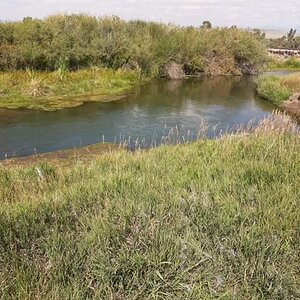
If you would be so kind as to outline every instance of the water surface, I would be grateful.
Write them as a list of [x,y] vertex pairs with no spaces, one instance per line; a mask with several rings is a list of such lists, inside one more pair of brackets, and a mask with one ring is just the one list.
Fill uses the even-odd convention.
[[[40,153],[82,146],[103,141],[103,135],[105,142],[118,142],[128,138],[132,141],[139,137],[145,139],[144,144],[148,145],[153,144],[154,138],[157,144],[161,139],[172,127],[176,127],[185,132],[191,130],[194,137],[203,119],[211,126],[216,125],[221,129],[233,128],[238,124],[245,124],[254,118],[258,120],[269,114],[275,107],[271,104],[258,98],[255,94],[253,87],[253,77],[205,77],[198,79],[193,79],[174,81],[158,80],[137,88],[133,93],[123,100],[107,103],[87,103],[79,107],[52,112],[37,111],[24,109],[16,110],[0,109],[0,158],[16,156],[24,156],[36,153]],[[211,132],[210,136],[214,136],[218,132]]]

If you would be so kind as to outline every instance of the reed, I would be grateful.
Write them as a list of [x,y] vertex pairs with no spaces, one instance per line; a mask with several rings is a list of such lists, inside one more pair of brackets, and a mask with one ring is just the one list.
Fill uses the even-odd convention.
[[91,16],[80,14],[82,15],[54,15],[41,20],[37,19],[26,18],[21,22],[12,22],[0,23],[0,70],[17,70],[29,68],[37,70],[49,71],[70,69],[75,70],[93,66],[117,69],[122,68],[134,69],[147,77],[153,77],[166,76],[175,72],[170,72],[170,66],[176,66],[176,76],[191,75],[196,75],[200,73],[213,74],[254,74],[267,62],[267,53],[264,41],[256,34],[235,28],[202,28],[199,23],[199,27],[184,27],[137,20],[127,22],[117,17],[96,18]]

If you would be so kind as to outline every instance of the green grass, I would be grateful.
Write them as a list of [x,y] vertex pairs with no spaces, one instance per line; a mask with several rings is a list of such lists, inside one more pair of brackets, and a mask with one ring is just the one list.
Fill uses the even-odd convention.
[[70,107],[78,106],[87,101],[111,101],[120,98],[124,93],[128,93],[132,88],[141,82],[139,74],[133,71],[119,70],[115,71],[110,69],[93,68],[91,69],[81,70],[73,72],[64,72],[60,70],[53,72],[19,71],[13,72],[4,72],[0,73],[0,107],[11,108],[26,108],[48,110],[55,110]]
[[254,133],[223,137],[218,140],[200,140],[195,143],[175,146],[162,146],[156,149],[134,153],[120,152],[107,154],[87,164],[78,163],[69,168],[61,169],[45,164],[26,168],[0,169],[0,299],[7,299],[273,299],[300,299],[300,145],[299,136],[286,132],[283,121],[278,121],[281,127],[278,131],[274,123],[266,121]]
[[273,76],[261,76],[256,79],[255,84],[256,90],[259,96],[262,98],[272,102],[275,105],[281,108],[285,101],[289,100],[292,95],[300,93],[300,73],[296,73],[288,76],[281,77]]
[[271,59],[267,67],[268,70],[299,70],[300,72],[300,60],[292,57],[291,58],[285,59],[284,60],[278,59]]
[[277,106],[281,106],[284,101],[288,100],[291,95],[292,97],[292,91],[287,87],[283,84],[283,82],[282,78],[274,76],[262,76],[257,79],[255,83],[257,92],[260,97],[267,100],[272,102],[273,104]]

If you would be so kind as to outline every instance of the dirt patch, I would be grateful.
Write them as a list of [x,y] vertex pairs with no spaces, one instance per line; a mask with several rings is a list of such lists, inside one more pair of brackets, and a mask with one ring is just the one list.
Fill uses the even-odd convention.
[[83,147],[69,150],[64,150],[47,153],[34,155],[26,157],[18,157],[4,160],[0,161],[0,166],[9,167],[16,167],[27,166],[42,163],[49,163],[61,167],[67,167],[79,162],[87,162],[92,160],[104,154],[110,153],[112,152],[125,150],[116,145],[107,143],[99,143],[92,145]]
[[165,66],[164,74],[165,72],[164,76],[170,79],[181,79],[185,77],[185,73],[181,65],[180,65],[175,62],[172,62],[168,64]]
[[300,93],[297,93],[292,96],[291,96],[289,100],[285,101],[281,107],[289,113],[297,117],[298,118],[300,118]]

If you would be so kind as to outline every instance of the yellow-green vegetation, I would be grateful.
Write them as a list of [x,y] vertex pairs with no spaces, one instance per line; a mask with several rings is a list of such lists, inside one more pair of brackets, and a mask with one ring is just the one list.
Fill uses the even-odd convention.
[[300,72],[300,59],[299,59],[292,57],[291,58],[285,59],[280,59],[272,58],[268,64],[268,69],[271,70],[299,70]]
[[263,76],[259,77],[256,81],[256,89],[259,96],[267,100],[271,101],[274,105],[280,106],[294,94],[300,92],[300,73],[296,73],[288,76],[283,77],[269,76]]
[[87,101],[110,101],[118,99],[141,81],[139,74],[131,70],[117,70],[98,68],[92,68],[90,69],[80,70],[72,72],[60,69],[54,72],[21,71],[7,72],[0,72],[0,107],[13,108],[25,108],[49,110],[55,110],[70,107],[78,106]]
[[255,83],[256,83],[256,89],[259,96],[265,99],[270,101],[277,106],[279,106],[285,101],[292,95],[292,93],[288,88],[284,86],[282,82],[282,78],[274,76],[267,77],[263,76],[257,79]]
[[128,153],[124,151],[108,154],[85,165],[79,164],[66,169],[61,169],[45,164],[26,168],[0,169],[0,293],[2,299],[245,299],[300,299],[300,143],[299,136],[285,129],[284,120],[279,120],[280,128],[267,121],[252,133],[224,137],[218,140],[200,140],[192,144],[160,147],[146,152]]
[[104,67],[116,69],[125,67],[137,70],[147,77],[152,77],[176,75],[196,75],[202,72],[209,74],[251,74],[257,72],[266,61],[267,55],[265,43],[257,34],[234,28],[210,28],[210,26],[194,27],[183,27],[152,22],[136,21],[127,22],[116,17],[98,18],[86,15],[55,15],[42,20],[29,18],[25,18],[22,22],[0,22],[0,70],[10,70],[30,68],[37,70],[55,70],[61,67],[73,70],[93,66]]
[[[0,107],[17,108],[24,107],[37,109],[52,110],[80,105],[85,101],[115,99],[106,95],[118,95],[127,91],[142,78],[166,77],[176,79],[189,75],[210,74],[218,75],[229,74],[254,74],[260,70],[267,60],[267,55],[265,43],[257,34],[234,28],[211,28],[211,26],[187,27],[140,21],[123,21],[117,17],[97,18],[86,15],[54,15],[41,20],[29,18],[25,18],[22,22],[0,22],[0,72]],[[33,70],[26,73],[27,69]]]

